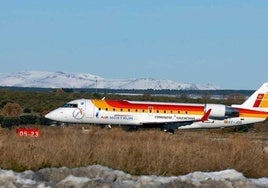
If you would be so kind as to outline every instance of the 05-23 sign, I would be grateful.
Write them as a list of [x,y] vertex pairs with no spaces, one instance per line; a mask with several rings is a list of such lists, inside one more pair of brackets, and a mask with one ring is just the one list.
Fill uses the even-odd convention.
[[40,129],[36,128],[18,128],[17,131],[18,136],[25,137],[39,137],[40,135]]

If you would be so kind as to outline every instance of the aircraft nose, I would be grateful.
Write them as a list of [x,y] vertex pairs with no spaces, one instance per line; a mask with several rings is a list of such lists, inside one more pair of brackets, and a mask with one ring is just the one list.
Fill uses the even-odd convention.
[[45,118],[55,121],[64,121],[66,117],[66,113],[65,113],[60,109],[56,109],[52,111],[45,115]]
[[60,116],[62,112],[58,112],[60,111],[57,109],[55,110],[54,110],[45,115],[45,118],[56,121],[62,116]]
[[54,113],[50,112],[44,116],[46,117],[44,118],[51,119],[53,120],[53,114]]

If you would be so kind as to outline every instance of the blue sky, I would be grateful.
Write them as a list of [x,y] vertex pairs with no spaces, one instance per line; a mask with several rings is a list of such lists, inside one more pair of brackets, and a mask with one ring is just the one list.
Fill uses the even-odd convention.
[[67,0],[15,1],[11,0],[1,2],[0,11],[0,61],[2,73],[33,70],[48,71],[81,72],[95,74],[107,78],[149,78],[174,80],[189,83],[197,83],[202,84],[211,83],[226,89],[256,89],[264,82],[268,81],[268,1],[262,0],[201,0],[188,0],[184,1],[174,0],[94,0],[73,1]]

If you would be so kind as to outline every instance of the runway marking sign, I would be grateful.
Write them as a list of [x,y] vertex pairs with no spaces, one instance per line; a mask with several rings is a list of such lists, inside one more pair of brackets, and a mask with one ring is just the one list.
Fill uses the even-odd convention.
[[29,128],[21,127],[17,129],[17,132],[18,136],[23,137],[32,137],[34,138],[39,137],[41,132],[39,128]]

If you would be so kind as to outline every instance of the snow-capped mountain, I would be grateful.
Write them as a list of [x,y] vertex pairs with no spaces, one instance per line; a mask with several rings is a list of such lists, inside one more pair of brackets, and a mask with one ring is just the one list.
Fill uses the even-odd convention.
[[99,76],[86,73],[53,72],[33,71],[23,71],[25,72],[5,73],[0,73],[0,86],[26,87],[51,88],[96,88],[119,89],[154,89],[158,90],[163,89],[188,90],[192,89],[197,90],[213,90],[220,88],[210,84],[203,85],[182,83],[176,81],[166,80],[158,80],[150,78],[144,78],[122,79],[107,79]]

